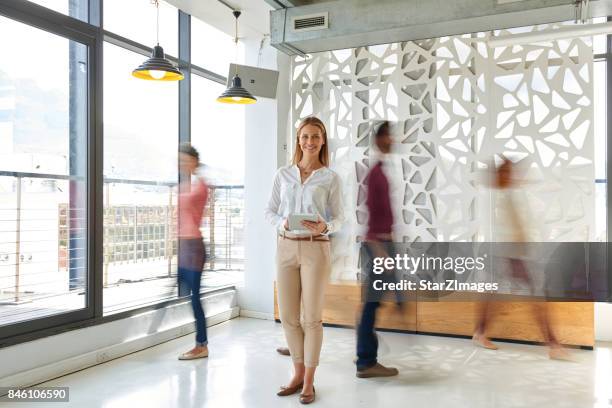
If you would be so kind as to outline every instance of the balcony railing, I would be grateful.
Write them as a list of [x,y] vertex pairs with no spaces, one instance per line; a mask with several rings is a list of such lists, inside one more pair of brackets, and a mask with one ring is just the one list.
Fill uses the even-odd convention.
[[[176,228],[177,213],[176,198],[176,185],[171,183],[160,183],[130,180],[121,180],[107,179],[105,183],[104,257],[105,277],[105,285],[141,278],[142,273],[121,272],[122,277],[113,276],[109,271],[114,264],[116,271],[122,266],[163,261],[166,265],[164,275],[169,277],[176,272],[176,257],[177,253]],[[243,232],[243,186],[221,186],[210,186],[209,201],[201,228],[207,247],[207,260],[204,270],[243,270],[244,261]],[[124,196],[125,191],[121,191],[127,185],[139,189],[141,195],[148,197],[147,204],[114,204],[114,195]],[[149,272],[144,276],[156,277]],[[154,203],[155,195],[159,201]],[[158,267],[156,274],[162,272]]]
[[[22,304],[84,291],[86,242],[85,235],[86,212],[83,205],[78,205],[86,197],[75,197],[75,189],[82,188],[82,179],[68,176],[0,171],[0,304]],[[142,180],[108,179],[104,178],[103,282],[106,288],[117,287],[123,284],[173,278],[176,273],[177,254],[176,223],[177,208],[176,203],[177,187],[175,183],[161,183]],[[244,263],[243,230],[244,226],[243,186],[222,186],[211,186],[209,203],[202,225],[203,236],[208,248],[206,271],[242,271]]]

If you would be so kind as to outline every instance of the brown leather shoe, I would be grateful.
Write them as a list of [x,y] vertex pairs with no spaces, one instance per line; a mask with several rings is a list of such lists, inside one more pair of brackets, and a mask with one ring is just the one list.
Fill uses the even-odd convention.
[[302,390],[303,386],[303,383],[301,383],[297,385],[292,387],[288,387],[282,386],[280,390],[280,391],[277,392],[277,396],[287,396],[292,395]]
[[300,394],[299,400],[301,404],[305,404],[303,405],[309,404],[315,401],[315,394],[316,394],[314,386],[313,387],[313,393],[311,394]]
[[290,352],[289,348],[284,347],[280,347],[275,350],[280,354],[284,356],[290,356]]
[[398,375],[398,371],[396,368],[386,367],[380,364],[381,363],[376,363],[375,365],[362,370],[357,370],[356,376],[359,378],[387,377]]
[[209,353],[208,348],[205,348],[199,351],[194,351],[195,349],[189,351],[180,355],[178,358],[180,360],[192,360],[197,359],[204,358],[208,357]]

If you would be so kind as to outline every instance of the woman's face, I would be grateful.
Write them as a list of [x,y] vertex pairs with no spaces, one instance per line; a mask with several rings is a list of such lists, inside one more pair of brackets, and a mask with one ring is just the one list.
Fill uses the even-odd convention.
[[319,127],[314,125],[309,124],[303,127],[300,132],[298,142],[301,149],[305,157],[318,157],[319,153],[321,149],[324,144],[324,137]]
[[193,174],[197,168],[199,162],[194,157],[185,153],[179,153],[179,163],[180,171],[184,174]]

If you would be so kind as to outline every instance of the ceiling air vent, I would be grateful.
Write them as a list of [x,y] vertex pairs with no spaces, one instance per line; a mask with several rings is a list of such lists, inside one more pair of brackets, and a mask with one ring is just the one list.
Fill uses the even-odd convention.
[[302,31],[308,31],[326,29],[329,27],[328,22],[328,12],[302,16],[293,18],[293,30],[301,32]]

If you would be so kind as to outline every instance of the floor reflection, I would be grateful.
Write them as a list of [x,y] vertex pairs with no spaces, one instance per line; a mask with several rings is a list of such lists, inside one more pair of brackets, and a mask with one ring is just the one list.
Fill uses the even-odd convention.
[[[380,333],[380,361],[399,367],[400,376],[388,379],[356,379],[353,362],[355,342],[353,329],[326,328],[321,362],[316,381],[318,407],[387,407],[408,406],[447,407],[608,407],[612,394],[612,344],[600,344],[594,351],[572,350],[575,362],[552,361],[547,358],[546,347],[499,343],[501,350],[494,351],[475,348],[469,340],[393,333]],[[193,342],[191,335],[49,382],[44,385],[70,387],[70,403],[61,406],[118,408],[125,407],[297,407],[297,398],[275,396],[276,389],[288,380],[291,370],[290,358],[277,355],[275,347],[285,344],[280,325],[270,321],[240,318],[210,328],[210,358],[201,360],[177,361],[177,355]],[[41,407],[56,407],[60,404],[36,404]],[[24,404],[12,404],[19,408]]]

